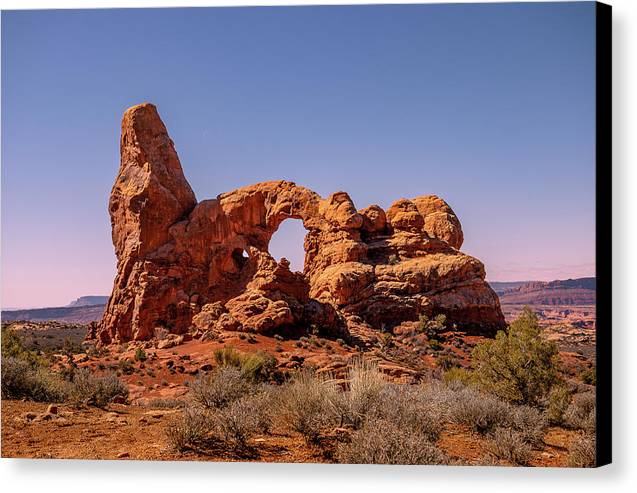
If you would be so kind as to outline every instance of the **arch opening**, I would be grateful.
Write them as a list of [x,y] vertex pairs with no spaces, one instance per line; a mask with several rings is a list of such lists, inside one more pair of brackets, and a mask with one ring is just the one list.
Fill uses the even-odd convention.
[[290,218],[284,220],[272,236],[268,246],[268,250],[271,256],[279,263],[282,258],[286,258],[290,263],[290,271],[303,273],[305,256],[304,242],[307,231],[304,227],[302,220]]
[[249,257],[247,253],[244,249],[240,248],[235,248],[232,252],[232,258],[237,271],[241,271],[248,261]]

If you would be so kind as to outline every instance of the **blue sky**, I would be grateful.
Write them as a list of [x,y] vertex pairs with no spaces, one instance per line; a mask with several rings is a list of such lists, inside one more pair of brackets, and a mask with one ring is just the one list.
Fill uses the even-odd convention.
[[[83,294],[109,294],[116,269],[106,202],[118,168],[119,123],[125,108],[147,100],[157,105],[175,143],[187,177],[200,201],[260,180],[289,179],[323,194],[346,190],[360,209],[375,202],[385,208],[398,198],[434,193],[446,199],[460,217],[465,233],[464,251],[483,260],[490,280],[548,279],[594,275],[594,2],[574,3],[327,7],[24,11],[2,12],[2,306],[63,305]],[[302,229],[286,220],[271,244],[273,254],[302,262]]]

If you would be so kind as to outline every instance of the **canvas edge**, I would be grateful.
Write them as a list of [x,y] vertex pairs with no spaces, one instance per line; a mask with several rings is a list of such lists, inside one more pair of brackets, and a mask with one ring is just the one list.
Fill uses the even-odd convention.
[[597,288],[596,315],[596,467],[604,466],[612,463],[612,275],[612,90],[612,6],[597,1],[595,5],[596,51],[596,157],[596,266]]

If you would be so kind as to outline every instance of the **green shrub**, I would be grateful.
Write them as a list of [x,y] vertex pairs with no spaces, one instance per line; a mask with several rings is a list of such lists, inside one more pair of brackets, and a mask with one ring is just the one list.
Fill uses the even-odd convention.
[[476,381],[482,388],[510,402],[521,404],[538,405],[548,394],[552,386],[560,382],[558,352],[557,344],[543,339],[537,317],[530,309],[525,308],[522,313],[510,326],[507,332],[499,331],[495,339],[478,344],[473,350],[472,359]]
[[1,330],[1,350],[2,358],[14,358],[26,362],[32,367],[47,366],[48,362],[44,357],[39,355],[36,351],[30,350],[25,347],[19,335],[12,329],[10,325],[4,325]]
[[453,367],[444,372],[442,378],[443,382],[450,385],[455,384],[459,384],[465,386],[471,384],[472,380],[472,373],[464,368],[458,367]]
[[216,361],[220,367],[234,367],[240,369],[244,377],[254,382],[265,381],[269,379],[276,368],[276,359],[272,356],[263,352],[243,354],[228,346],[214,350],[214,356]]
[[224,346],[223,348],[219,348],[214,350],[214,358],[219,366],[232,366],[238,368],[240,368],[242,360],[241,355],[237,350],[230,346]]
[[555,385],[549,393],[546,411],[547,417],[550,423],[554,425],[563,425],[565,422],[565,415],[570,405],[572,397],[571,393],[567,387],[563,385]]
[[261,382],[269,380],[276,367],[276,359],[272,356],[266,353],[258,353],[248,354],[242,357],[241,366],[241,370],[244,377],[254,382]]
[[135,361],[140,362],[142,362],[147,360],[147,356],[143,348],[139,347],[138,347],[135,352],[135,356],[134,357]]
[[580,377],[584,383],[588,384],[589,385],[596,385],[596,369],[595,367],[591,367],[581,372]]
[[58,375],[43,367],[38,366],[34,367],[28,361],[14,357],[2,357],[1,372],[1,390],[2,398],[11,399],[25,398],[40,402],[65,402],[69,391],[69,383]]

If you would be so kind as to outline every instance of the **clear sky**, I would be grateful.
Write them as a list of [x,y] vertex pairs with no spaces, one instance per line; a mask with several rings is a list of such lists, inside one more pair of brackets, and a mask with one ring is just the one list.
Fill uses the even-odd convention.
[[[553,279],[594,275],[594,2],[574,3],[329,7],[29,11],[2,12],[2,307],[61,306],[82,295],[110,293],[116,268],[106,203],[118,169],[120,117],[127,107],[147,100],[156,104],[180,155],[184,171],[199,201],[261,180],[288,179],[325,195],[341,189],[348,192],[359,209],[373,203],[386,207],[399,198],[433,193],[445,198],[459,216],[465,233],[464,251],[484,261],[489,280]],[[284,222],[273,241],[272,253],[302,263],[302,230],[292,220]]]

